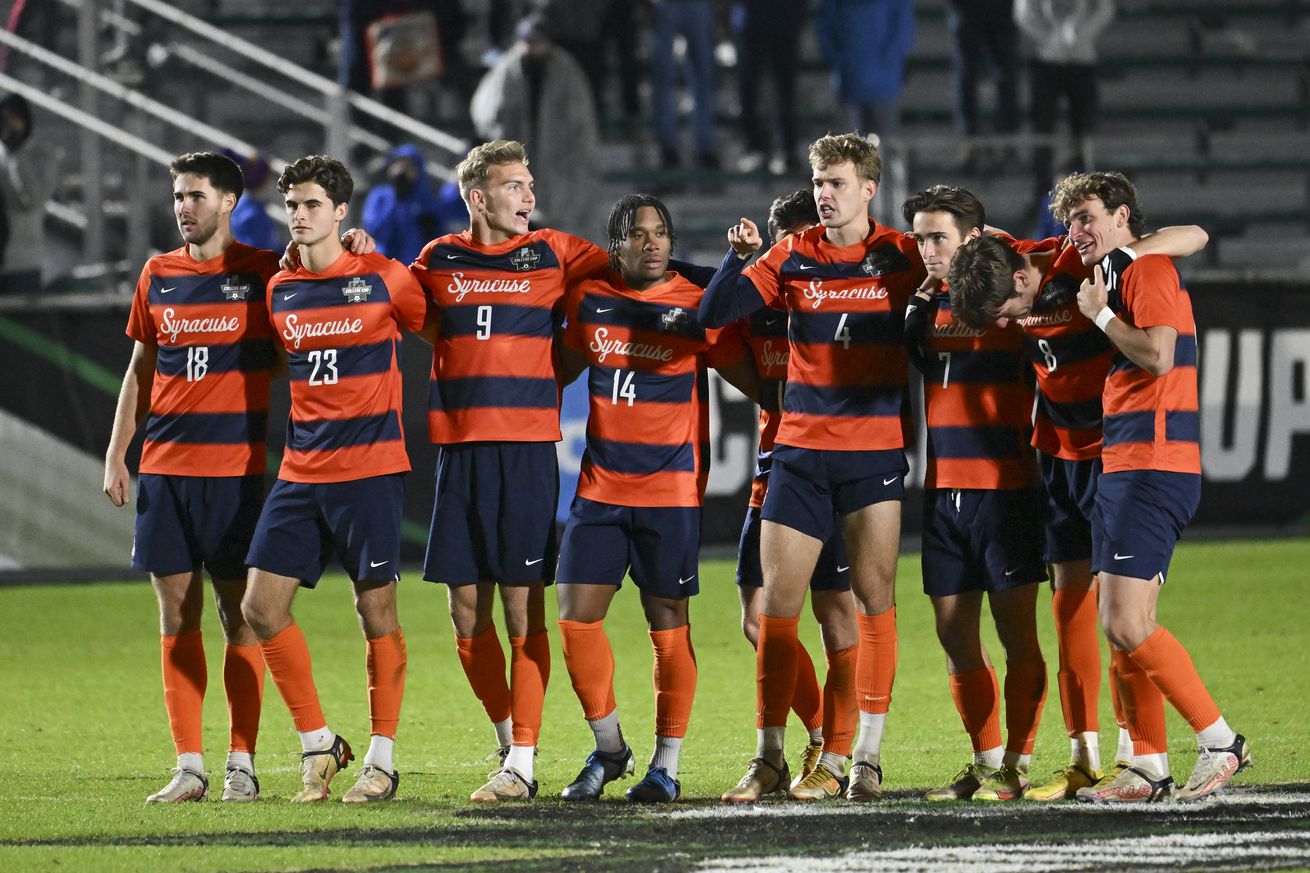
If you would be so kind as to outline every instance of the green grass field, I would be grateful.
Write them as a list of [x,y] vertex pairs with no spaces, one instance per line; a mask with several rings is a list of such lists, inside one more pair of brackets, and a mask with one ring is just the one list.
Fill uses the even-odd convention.
[[[201,871],[486,869],[512,861],[519,869],[825,869],[817,859],[836,859],[831,869],[899,869],[969,856],[985,837],[1020,853],[1055,842],[1176,839],[1160,850],[1171,869],[1310,869],[1310,709],[1307,705],[1310,541],[1188,543],[1176,555],[1159,616],[1187,646],[1229,722],[1250,738],[1256,763],[1222,799],[1190,807],[1171,804],[1145,809],[929,807],[915,800],[921,790],[948,778],[967,758],[969,746],[951,702],[915,554],[902,561],[899,588],[900,664],[882,757],[891,799],[870,809],[835,801],[812,808],[779,801],[744,810],[722,808],[716,797],[738,779],[754,747],[753,655],[742,637],[730,564],[707,561],[691,617],[701,679],[682,763],[684,801],[669,809],[632,809],[612,787],[604,802],[579,808],[556,799],[592,746],[552,631],[554,666],[538,767],[542,795],[529,807],[476,808],[465,799],[485,778],[494,737],[458,666],[442,589],[409,576],[401,585],[401,612],[409,647],[409,677],[396,755],[402,779],[398,801],[361,810],[333,802],[306,808],[286,802],[297,786],[298,745],[289,716],[269,681],[257,764],[265,796],[256,804],[147,807],[143,798],[165,782],[174,759],[161,700],[154,599],[146,583],[0,587],[0,738],[0,870]],[[329,723],[363,752],[368,733],[363,650],[345,578],[335,574],[298,598],[295,611],[312,649],[317,680]],[[651,651],[633,588],[618,596],[606,626],[615,647],[620,717],[641,769],[652,745]],[[214,786],[221,782],[227,730],[220,672],[221,636],[211,607],[204,623],[212,675],[205,710],[206,760]],[[1056,655],[1047,595],[1041,596],[1039,619],[1052,682],[1033,767],[1041,773],[1064,764],[1067,753],[1054,681]],[[1174,775],[1185,778],[1195,754],[1187,724],[1169,711],[1170,752]],[[1197,839],[1221,833],[1223,846],[1252,844],[1247,855],[1192,854]],[[1104,868],[1105,857],[1083,850],[1064,853],[1061,870]],[[1113,756],[1115,727],[1104,693],[1102,747]],[[354,781],[355,763],[336,785],[334,800]],[[805,642],[822,663],[812,621]],[[788,747],[798,749],[804,734],[794,725]]]

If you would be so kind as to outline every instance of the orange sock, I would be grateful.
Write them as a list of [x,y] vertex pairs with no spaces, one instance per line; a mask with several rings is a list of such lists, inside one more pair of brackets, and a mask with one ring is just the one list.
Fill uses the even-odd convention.
[[550,649],[547,633],[543,630],[537,633],[522,637],[510,637],[511,653],[510,681],[511,710],[513,726],[513,745],[536,746],[541,728],[545,694],[550,674]]
[[1046,665],[1044,661],[1007,662],[1004,689],[1006,715],[1007,751],[1031,756],[1039,725],[1047,689]]
[[949,677],[950,690],[964,727],[970,738],[973,750],[977,752],[997,748],[1002,744],[999,722],[1000,698],[999,687],[995,671],[992,666]]
[[407,668],[407,649],[402,629],[398,628],[394,631],[381,637],[367,640],[366,670],[367,674],[372,734],[394,738],[396,733],[402,704]]
[[303,732],[315,731],[326,726],[319,699],[313,678],[310,653],[302,633],[293,620],[287,627],[269,640],[260,644],[266,664],[277,688],[292,716],[297,730]]
[[812,731],[822,726],[824,722],[824,714],[823,697],[818,684],[814,664],[804,645],[798,641],[796,648],[796,682],[792,696],[791,707],[808,731]]
[[604,631],[603,621],[588,623],[560,619],[562,650],[573,688],[582,706],[585,719],[592,722],[615,712],[616,706],[613,683],[614,663],[612,648]]
[[506,660],[493,623],[482,632],[472,637],[456,637],[458,657],[471,687],[493,724],[511,718],[510,690],[506,676]]
[[796,680],[796,650],[799,646],[797,635],[799,618],[777,618],[761,614],[759,639],[756,653],[757,727],[785,727]]
[[1221,714],[1200,677],[1185,647],[1165,628],[1159,627],[1129,655],[1131,660],[1142,669],[1169,702],[1188,722],[1194,732],[1199,732],[1219,719]]
[[224,652],[223,679],[229,714],[230,732],[230,750],[247,752],[254,755],[262,706],[262,697],[265,674],[264,658],[258,645],[238,646],[226,643]]
[[697,664],[690,637],[690,625],[685,625],[677,628],[649,632],[654,651],[653,677],[655,693],[656,724],[655,732],[659,737],[685,738],[698,678]]
[[849,757],[858,722],[858,709],[855,692],[855,676],[858,651],[858,645],[853,645],[845,649],[834,652],[826,652],[827,666],[822,712],[823,716],[824,751]]
[[1126,730],[1128,726],[1128,722],[1120,693],[1122,679],[1119,674],[1119,662],[1114,656],[1113,648],[1109,670],[1111,703],[1117,726],[1121,729]]
[[859,627],[860,640],[856,671],[856,685],[858,704],[861,711],[873,714],[884,714],[888,712],[897,664],[897,635],[895,606],[879,615],[867,615],[857,610],[856,615]]
[[1092,585],[1085,589],[1076,588],[1055,590],[1052,603],[1059,654],[1058,686],[1066,730],[1069,736],[1084,732],[1097,732],[1099,723],[1098,710],[1101,681],[1101,654],[1097,622],[1097,585],[1094,579]]
[[201,631],[196,630],[185,634],[161,636],[161,659],[164,702],[177,754],[202,752],[202,705],[207,683],[207,669]]
[[1167,734],[1165,724],[1164,697],[1146,673],[1134,663],[1127,653],[1112,648],[1112,656],[1116,662],[1120,699],[1126,724],[1136,755],[1167,753]]

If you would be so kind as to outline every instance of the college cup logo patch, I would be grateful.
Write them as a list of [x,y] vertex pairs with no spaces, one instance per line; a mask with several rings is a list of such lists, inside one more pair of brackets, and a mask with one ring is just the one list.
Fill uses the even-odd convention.
[[238,301],[247,299],[251,288],[249,282],[243,281],[241,276],[234,275],[229,277],[221,286],[221,291],[226,301]]
[[372,286],[361,277],[356,276],[351,279],[347,285],[343,286],[342,292],[348,303],[366,303]]
[[870,251],[862,261],[860,265],[861,271],[870,276],[878,276],[882,274],[882,266],[881,259],[876,251]]
[[529,247],[525,246],[517,250],[510,259],[510,262],[517,271],[531,271],[537,268],[537,266],[541,259],[541,255]]

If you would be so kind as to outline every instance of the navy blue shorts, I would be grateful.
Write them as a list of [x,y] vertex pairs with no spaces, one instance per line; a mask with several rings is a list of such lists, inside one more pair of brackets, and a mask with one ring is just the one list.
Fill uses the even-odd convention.
[[1136,470],[1101,474],[1099,481],[1094,522],[1098,546],[1093,558],[1093,571],[1152,581],[1158,575],[1163,585],[1176,544],[1197,509],[1201,488],[1201,475],[1151,470]]
[[1094,554],[1093,524],[1098,480],[1102,466],[1100,458],[1079,461],[1065,460],[1038,452],[1047,498],[1045,517],[1045,559],[1051,563],[1087,560]]
[[561,584],[599,584],[620,587],[627,572],[643,594],[679,600],[699,592],[698,561],[702,510],[698,507],[625,507],[574,497],[563,535],[558,574]]
[[1048,576],[1042,554],[1042,492],[1036,488],[1002,490],[933,489],[925,493],[921,561],[924,593],[936,597],[952,596],[968,592],[998,592],[1045,581]]
[[762,517],[826,542],[834,531],[834,519],[880,502],[903,499],[905,475],[909,468],[903,450],[861,451],[818,450],[779,445],[773,451],[769,488],[764,501]]
[[436,471],[435,502],[424,565],[424,579],[459,586],[487,582],[522,585],[555,579],[557,548],[555,514],[560,490],[556,444],[548,442],[502,442],[441,446]]
[[233,477],[202,477],[150,474],[140,474],[138,481],[134,542],[131,565],[159,577],[187,573],[202,565],[214,579],[241,580],[246,576],[245,556],[251,542],[264,500],[264,477],[260,475]]
[[[850,590],[849,564],[839,523],[834,523],[834,533],[824,544],[810,582],[811,591]],[[739,586],[761,588],[763,584],[760,550],[761,508],[749,507],[739,541],[739,557],[736,580]]]
[[405,475],[398,473],[337,483],[299,483],[278,479],[269,493],[246,561],[251,567],[299,580],[304,587],[314,588],[334,551],[352,580],[399,580],[400,537]]

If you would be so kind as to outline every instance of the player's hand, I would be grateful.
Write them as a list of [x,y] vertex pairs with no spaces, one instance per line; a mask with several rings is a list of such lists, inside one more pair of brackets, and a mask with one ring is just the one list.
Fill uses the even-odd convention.
[[114,506],[121,507],[129,501],[130,477],[126,465],[122,462],[106,461],[103,491]]
[[361,255],[372,253],[377,249],[376,241],[364,228],[351,228],[344,232],[340,239],[342,245],[352,254]]
[[293,240],[287,244],[282,257],[279,262],[280,269],[290,272],[299,268],[300,264],[299,250],[297,245]]
[[727,236],[729,243],[733,250],[740,258],[745,259],[749,257],[762,246],[762,239],[757,226],[751,219],[743,217],[738,224],[729,229]]
[[1077,297],[1077,301],[1080,312],[1090,319],[1094,319],[1108,303],[1108,295],[1101,266],[1097,264],[1094,268],[1093,278],[1082,281]]
[[922,299],[927,300],[931,300],[934,295],[940,291],[942,284],[940,280],[935,279],[931,276],[927,276],[916,290],[915,294]]

